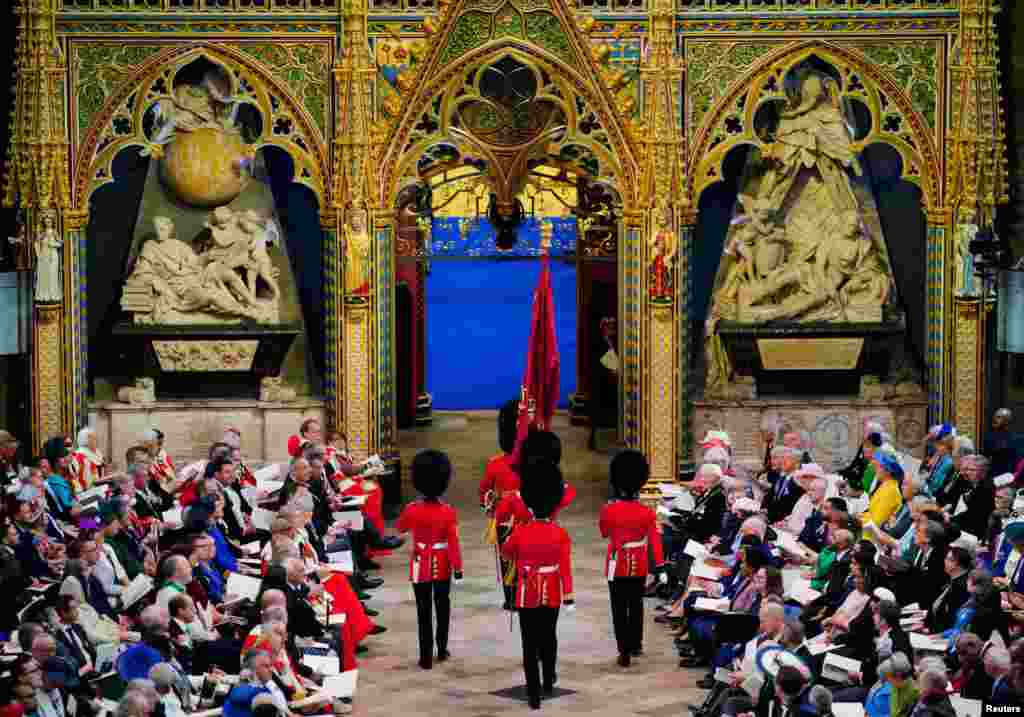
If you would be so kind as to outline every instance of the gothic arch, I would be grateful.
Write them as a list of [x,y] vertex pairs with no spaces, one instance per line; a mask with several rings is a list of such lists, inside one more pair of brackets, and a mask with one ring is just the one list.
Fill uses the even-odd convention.
[[[813,55],[840,68],[849,68],[861,81],[861,90],[873,115],[871,131],[854,145],[859,149],[870,144],[881,143],[891,145],[903,159],[904,179],[920,187],[925,211],[942,206],[942,168],[933,133],[906,93],[889,74],[853,50],[822,41],[806,41],[788,45],[766,55],[747,72],[742,81],[730,88],[708,113],[701,126],[695,130],[689,175],[685,185],[696,206],[704,189],[721,179],[722,162],[731,149],[744,144],[760,147],[762,143],[754,131],[754,115],[765,99],[779,97],[781,90],[770,93],[763,87],[778,70],[783,75],[792,68]],[[879,110],[883,97],[894,106],[910,127],[909,132],[895,133],[882,126]],[[716,131],[729,116],[742,115],[742,129],[724,141]]]
[[505,37],[481,46],[433,72],[424,71],[429,80],[420,87],[406,107],[397,126],[391,133],[378,173],[379,201],[381,206],[392,207],[407,168],[420,141],[410,145],[413,131],[421,116],[438,97],[448,93],[452,82],[493,60],[508,55],[543,69],[554,77],[564,80],[591,107],[607,134],[610,146],[599,151],[612,163],[615,180],[626,211],[638,207],[639,196],[640,170],[635,149],[618,113],[608,100],[599,79],[595,82],[543,48],[515,38]]
[[[295,182],[306,186],[316,195],[321,207],[327,202],[325,193],[329,154],[322,132],[302,104],[263,64],[236,48],[215,43],[199,42],[170,48],[153,56],[135,73],[119,85],[92,120],[74,159],[74,206],[86,208],[93,192],[114,180],[111,166],[118,153],[131,145],[145,147],[148,143],[143,130],[143,116],[153,101],[154,87],[162,78],[174,76],[180,69],[201,57],[235,72],[240,78],[246,72],[249,96],[263,114],[263,131],[253,144],[254,151],[269,146],[278,146],[290,155],[295,165]],[[131,132],[120,137],[113,131],[112,122],[119,116],[130,117]],[[288,129],[285,133],[275,131],[278,122]]]

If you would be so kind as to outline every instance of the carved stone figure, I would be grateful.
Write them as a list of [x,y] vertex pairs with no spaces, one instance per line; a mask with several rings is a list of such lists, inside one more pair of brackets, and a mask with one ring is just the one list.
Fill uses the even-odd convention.
[[366,227],[366,212],[360,208],[352,212],[350,225],[345,227],[345,247],[346,251],[345,282],[347,295],[359,297],[367,296],[369,292],[370,251],[371,247],[369,234]]
[[156,145],[164,145],[173,140],[178,132],[190,132],[205,128],[228,130],[234,129],[238,106],[238,102],[230,96],[231,89],[217,71],[209,71],[199,85],[183,84],[174,89],[173,97],[159,102],[156,106],[156,122],[157,130],[152,142]]
[[201,262],[207,266],[208,273],[212,275],[241,302],[248,304],[256,304],[255,288],[250,290],[237,271],[239,269],[251,272],[256,267],[250,259],[249,236],[240,228],[238,218],[233,211],[227,207],[218,207],[211,214],[205,225],[211,232],[212,246],[200,256]]
[[280,239],[275,223],[254,210],[247,210],[239,219],[239,228],[248,235],[249,259],[247,281],[250,294],[255,296],[257,279],[263,279],[267,284],[275,300],[279,299],[281,294],[277,281],[280,272],[273,265],[267,250],[267,246],[276,243]]
[[958,296],[969,297],[976,297],[980,295],[980,289],[974,275],[974,258],[969,249],[970,243],[978,233],[979,229],[978,224],[968,223],[957,225],[956,245],[957,253],[957,259],[955,266],[954,290]]
[[651,300],[656,303],[669,303],[672,299],[672,288],[674,284],[674,275],[673,270],[676,251],[676,238],[670,228],[671,224],[671,216],[666,208],[661,225],[650,241],[653,252],[653,258],[651,264],[651,282],[649,292]]
[[39,303],[60,303],[63,299],[63,287],[61,275],[61,249],[64,243],[56,228],[56,213],[52,210],[43,210],[39,215],[40,229],[34,242],[36,261],[35,301]]
[[[209,318],[201,315],[211,313],[218,323],[228,319],[250,318],[260,321],[267,320],[273,307],[272,301],[247,305],[240,303],[224,286],[223,264],[216,258],[207,259],[196,254],[192,247],[176,237],[174,223],[167,217],[158,216],[154,220],[155,237],[145,242],[125,285],[121,304],[123,309],[134,313],[135,323],[164,324],[210,323]],[[243,293],[247,290],[239,279]]]
[[281,376],[274,377],[266,377],[260,380],[260,401],[265,402],[286,402],[295,400],[297,394],[295,389],[285,385]]
[[152,378],[136,378],[134,386],[127,386],[119,388],[117,392],[117,397],[120,402],[132,404],[147,403],[151,403],[155,401],[155,385]]

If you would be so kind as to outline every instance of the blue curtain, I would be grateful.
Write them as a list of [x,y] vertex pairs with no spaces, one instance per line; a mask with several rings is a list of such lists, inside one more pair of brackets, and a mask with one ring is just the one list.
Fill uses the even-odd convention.
[[[427,389],[433,396],[434,408],[440,410],[497,409],[504,402],[518,397],[526,360],[533,294],[541,267],[540,260],[503,261],[488,257],[493,252],[481,251],[480,242],[459,242],[459,221],[435,220],[433,244],[449,247],[444,256],[458,256],[460,243],[466,248],[467,259],[436,259],[431,262],[426,284]],[[576,364],[576,266],[554,260],[550,262],[561,370],[561,407],[567,407],[569,393],[575,390]],[[520,233],[521,243],[525,248],[536,244],[537,223],[529,222]],[[575,236],[573,220],[556,223],[556,236]]]

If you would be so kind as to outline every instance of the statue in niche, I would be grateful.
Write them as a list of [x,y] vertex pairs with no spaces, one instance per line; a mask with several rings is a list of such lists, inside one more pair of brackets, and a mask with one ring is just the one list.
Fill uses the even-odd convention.
[[180,132],[191,132],[205,128],[234,132],[239,104],[231,95],[231,87],[218,72],[208,71],[198,85],[182,84],[174,89],[173,97],[156,104],[156,132],[151,143],[158,146],[169,144]]
[[367,230],[367,219],[365,209],[356,209],[351,214],[350,223],[344,227],[345,235],[345,249],[346,253],[345,276],[346,293],[351,296],[360,297],[368,296],[369,290],[370,251],[371,247],[369,234]]
[[724,396],[751,392],[740,377],[735,377],[728,356],[716,331],[720,320],[757,324],[775,321],[873,323],[882,321],[883,307],[889,302],[894,282],[878,215],[870,194],[855,180],[863,174],[855,152],[853,132],[845,115],[837,81],[821,71],[799,70],[786,107],[778,115],[778,126],[759,156],[755,155],[738,200],[738,211],[729,227],[706,325],[706,394]]
[[272,263],[266,247],[280,243],[280,235],[274,221],[255,210],[248,210],[239,217],[239,227],[248,236],[249,256],[250,260],[247,273],[247,282],[250,294],[255,296],[257,279],[262,279],[268,286],[274,299],[280,299],[281,293],[277,280],[281,272]]
[[671,229],[672,225],[671,212],[667,207],[663,207],[662,216],[658,230],[650,241],[654,256],[651,263],[651,282],[649,293],[651,301],[655,303],[671,303],[674,280],[673,268],[676,251],[676,239]]
[[803,321],[881,322],[883,306],[887,303],[892,285],[892,275],[875,208],[855,187],[850,175],[861,175],[861,168],[854,153],[852,133],[842,113],[838,87],[834,79],[815,71],[804,71],[799,77],[799,89],[780,116],[774,142],[762,153],[757,171],[738,200],[742,211],[731,224],[713,298],[714,314],[719,318],[754,323],[780,320]]
[[39,303],[60,303],[63,299],[63,286],[61,274],[61,251],[63,241],[57,230],[56,224],[57,218],[56,212],[50,209],[41,210],[39,217],[40,229],[34,242],[36,258],[35,301]]
[[970,243],[976,236],[979,230],[979,225],[972,223],[964,223],[957,226],[956,242],[957,258],[955,269],[954,288],[956,295],[963,297],[976,297],[980,295],[979,287],[974,274],[974,258],[969,249]]
[[236,299],[224,284],[224,265],[219,259],[196,253],[190,245],[176,237],[174,222],[165,216],[156,216],[153,222],[156,236],[145,242],[125,285],[121,303],[123,310],[134,312],[136,323],[161,324],[166,325],[200,323],[197,313],[211,312],[222,320],[226,317],[266,320],[265,304],[247,304]]

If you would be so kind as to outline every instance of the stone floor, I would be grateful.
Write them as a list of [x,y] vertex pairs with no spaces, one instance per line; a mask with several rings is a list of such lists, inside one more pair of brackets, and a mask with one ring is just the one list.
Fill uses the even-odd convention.
[[[439,416],[433,427],[401,434],[403,457],[407,462],[415,451],[430,446],[448,451],[457,472],[447,499],[459,509],[466,580],[454,590],[450,650],[454,658],[426,672],[417,666],[416,618],[412,592],[407,579],[408,547],[382,560],[385,586],[375,592],[371,604],[382,612],[378,620],[389,628],[385,634],[367,640],[371,652],[361,658],[356,716],[411,714],[427,717],[483,717],[530,712],[525,703],[490,693],[524,684],[518,624],[510,625],[509,615],[501,611],[493,550],[482,541],[485,524],[476,502],[477,486],[486,459],[495,452],[495,425],[494,416],[445,416]],[[669,634],[647,616],[645,655],[625,670],[616,666],[606,583],[600,573],[605,547],[597,532],[597,513],[606,496],[607,456],[586,452],[586,429],[569,428],[564,420],[556,422],[556,430],[563,437],[565,474],[579,488],[579,497],[562,515],[561,522],[574,538],[575,613],[562,612],[558,625],[559,655],[558,665],[559,687],[576,692],[547,701],[541,708],[545,714],[640,715],[647,717],[688,717],[687,704],[700,704],[705,693],[693,686],[701,672],[679,669]]]

